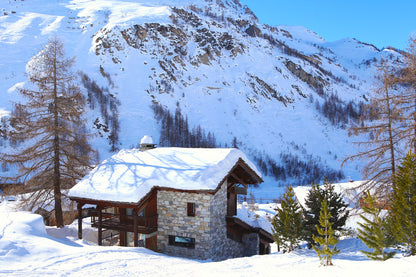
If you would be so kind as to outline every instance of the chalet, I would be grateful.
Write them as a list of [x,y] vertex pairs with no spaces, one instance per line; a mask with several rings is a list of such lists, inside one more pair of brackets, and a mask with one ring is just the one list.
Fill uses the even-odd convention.
[[237,194],[245,193],[248,186],[263,182],[261,175],[240,149],[202,149],[166,147],[156,148],[150,139],[145,137],[139,149],[123,150],[100,164],[68,192],[70,199],[77,202],[79,228],[78,235],[82,239],[82,207],[87,204],[97,206],[92,213],[92,225],[98,228],[98,244],[102,246],[107,232],[117,233],[118,244],[122,246],[142,246],[162,253],[198,259],[224,260],[222,259],[270,253],[270,244],[273,240],[270,225],[266,220],[251,218],[241,214],[237,208]]

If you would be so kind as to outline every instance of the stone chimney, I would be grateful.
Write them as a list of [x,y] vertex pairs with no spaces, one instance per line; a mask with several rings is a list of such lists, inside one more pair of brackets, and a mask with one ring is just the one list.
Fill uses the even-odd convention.
[[140,151],[144,151],[155,148],[156,146],[157,145],[153,143],[153,141],[152,137],[146,135],[141,139],[140,144]]

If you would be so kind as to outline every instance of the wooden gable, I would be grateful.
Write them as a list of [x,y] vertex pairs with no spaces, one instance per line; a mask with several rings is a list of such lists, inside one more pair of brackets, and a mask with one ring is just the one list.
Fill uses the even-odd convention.
[[246,194],[248,185],[255,185],[263,181],[259,175],[253,170],[240,158],[223,180],[227,180],[227,216],[233,216],[237,214],[237,194]]

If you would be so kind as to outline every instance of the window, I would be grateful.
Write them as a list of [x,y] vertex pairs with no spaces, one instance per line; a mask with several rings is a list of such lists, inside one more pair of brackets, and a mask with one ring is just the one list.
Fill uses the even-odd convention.
[[185,237],[175,236],[169,235],[169,245],[177,246],[182,247],[190,248],[194,249],[195,247],[195,239],[193,238],[189,238]]
[[196,215],[195,210],[195,203],[188,202],[187,205],[187,216],[191,216],[194,217]]

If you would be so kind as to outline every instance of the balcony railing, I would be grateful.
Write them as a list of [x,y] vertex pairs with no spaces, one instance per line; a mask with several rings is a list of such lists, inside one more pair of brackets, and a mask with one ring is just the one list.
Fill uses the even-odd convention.
[[[115,230],[131,232],[134,232],[134,216],[132,215],[117,214],[111,213],[106,213],[102,212],[102,221],[101,225],[103,229]],[[136,216],[137,220],[137,229],[139,233],[148,234],[157,231],[157,223],[158,215],[153,216],[147,216],[149,217],[141,216]],[[98,211],[92,211],[91,214],[91,222],[93,227],[98,227],[99,218]]]

